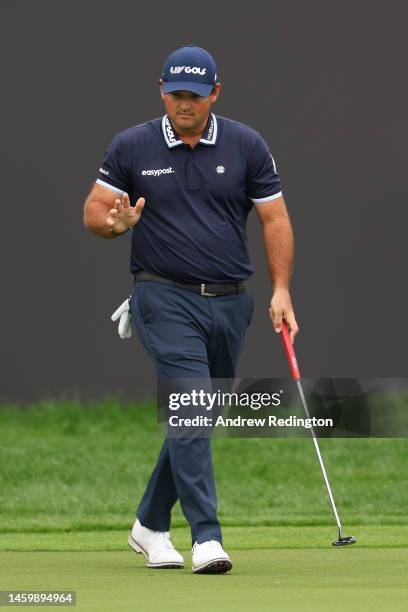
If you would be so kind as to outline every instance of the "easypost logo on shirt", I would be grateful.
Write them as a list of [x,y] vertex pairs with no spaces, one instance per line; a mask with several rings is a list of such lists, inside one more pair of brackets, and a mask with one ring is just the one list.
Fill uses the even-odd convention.
[[162,169],[143,170],[141,173],[144,176],[153,176],[157,177],[163,174],[168,174],[175,173],[175,172],[171,166],[170,167]]
[[206,73],[206,68],[195,67],[189,66],[171,66],[170,69],[170,73],[175,74],[179,74],[183,72],[183,71],[188,74],[194,74],[205,75]]

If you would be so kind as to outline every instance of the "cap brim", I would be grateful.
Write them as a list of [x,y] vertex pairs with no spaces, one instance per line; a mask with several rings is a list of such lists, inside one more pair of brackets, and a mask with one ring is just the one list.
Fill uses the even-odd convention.
[[163,94],[171,93],[177,91],[188,91],[196,94],[203,97],[208,97],[211,93],[213,89],[213,85],[204,84],[181,81],[179,82],[163,82]]

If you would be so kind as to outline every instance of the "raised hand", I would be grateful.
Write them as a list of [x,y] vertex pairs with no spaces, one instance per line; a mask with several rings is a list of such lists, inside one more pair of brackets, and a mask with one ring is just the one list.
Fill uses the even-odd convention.
[[123,233],[128,229],[137,224],[140,219],[143,208],[145,204],[145,199],[141,196],[133,207],[130,204],[129,198],[127,193],[123,193],[122,197],[115,200],[114,208],[110,209],[107,218],[107,224],[112,233],[119,234]]

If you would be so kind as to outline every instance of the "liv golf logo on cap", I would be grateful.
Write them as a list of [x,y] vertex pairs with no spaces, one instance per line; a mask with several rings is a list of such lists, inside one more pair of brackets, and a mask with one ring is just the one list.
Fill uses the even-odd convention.
[[206,68],[193,67],[189,66],[172,66],[169,71],[173,74],[178,74],[184,71],[185,73],[189,74],[189,73],[202,75],[206,74]]
[[170,54],[165,63],[163,69],[163,93],[165,94],[183,90],[192,92],[205,98],[211,94],[217,79],[217,71],[215,63],[211,55],[205,49],[191,45],[178,49]]

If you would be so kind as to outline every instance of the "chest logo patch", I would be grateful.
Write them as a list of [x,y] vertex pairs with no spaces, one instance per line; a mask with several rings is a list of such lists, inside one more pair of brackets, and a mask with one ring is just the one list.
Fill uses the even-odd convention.
[[157,177],[163,174],[170,174],[175,173],[175,172],[171,166],[167,168],[166,168],[150,170],[144,170],[140,173],[144,176],[153,176]]
[[225,171],[225,167],[220,165],[221,166],[217,166],[216,170],[218,174],[223,174]]

